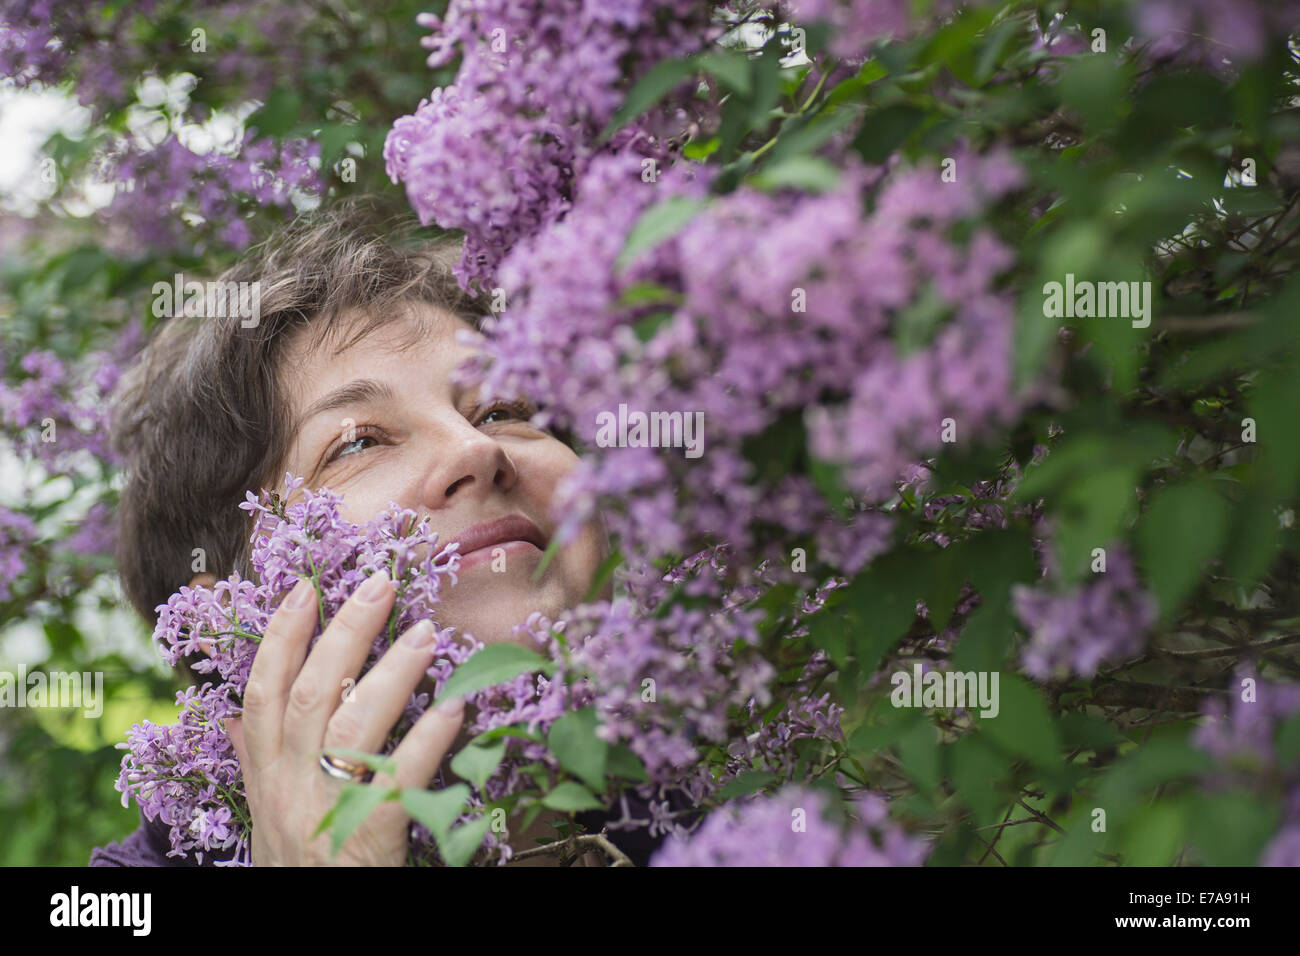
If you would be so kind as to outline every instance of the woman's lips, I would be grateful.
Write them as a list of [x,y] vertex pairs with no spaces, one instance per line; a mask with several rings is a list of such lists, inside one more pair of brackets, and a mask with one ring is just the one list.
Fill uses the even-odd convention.
[[451,540],[459,542],[460,569],[464,570],[492,560],[494,549],[501,547],[506,557],[544,551],[547,545],[547,539],[533,522],[521,516],[515,515],[476,525],[456,535],[449,536]]

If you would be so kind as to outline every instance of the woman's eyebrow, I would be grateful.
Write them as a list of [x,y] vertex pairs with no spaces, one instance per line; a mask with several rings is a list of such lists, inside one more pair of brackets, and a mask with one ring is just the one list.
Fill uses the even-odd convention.
[[291,437],[296,436],[303,425],[317,415],[351,405],[391,401],[395,400],[395,392],[388,384],[371,379],[357,379],[328,393],[310,406],[296,422],[290,433]]

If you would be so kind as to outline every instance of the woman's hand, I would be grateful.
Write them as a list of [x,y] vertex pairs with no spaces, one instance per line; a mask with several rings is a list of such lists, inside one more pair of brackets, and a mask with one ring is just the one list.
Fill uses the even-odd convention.
[[[333,806],[344,783],[325,774],[319,764],[322,749],[349,749],[374,753],[380,749],[432,661],[433,624],[425,621],[404,633],[343,700],[347,680],[356,678],[376,637],[385,624],[396,594],[386,573],[372,576],[348,599],[308,655],[318,613],[315,590],[309,580],[301,581],[272,616],[253,664],[244,694],[243,718],[226,722],[240,763],[253,825],[253,865],[404,865],[410,818],[396,800],[381,804],[332,856],[328,832],[312,836],[320,821]],[[464,721],[462,698],[425,712],[394,751],[396,779],[377,773],[370,787],[426,788]]]

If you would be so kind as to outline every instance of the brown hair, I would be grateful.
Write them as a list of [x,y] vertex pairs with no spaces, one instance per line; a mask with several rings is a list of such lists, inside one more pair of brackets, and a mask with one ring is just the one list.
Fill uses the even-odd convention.
[[112,415],[112,443],[125,462],[125,483],[121,493],[117,558],[123,589],[136,611],[152,624],[156,608],[193,577],[194,549],[203,548],[206,568],[220,578],[235,571],[248,578],[249,515],[238,507],[247,492],[275,486],[288,452],[288,410],[278,372],[284,346],[294,332],[311,327],[314,347],[337,335],[340,315],[358,309],[357,334],[340,349],[403,314],[402,303],[425,302],[457,315],[478,328],[486,311],[461,290],[451,271],[463,249],[460,240],[414,238],[419,225],[409,218],[381,220],[374,199],[345,200],[301,217],[257,247],[217,280],[224,283],[260,282],[260,321],[246,329],[240,319],[180,315],[166,320],[120,386]]

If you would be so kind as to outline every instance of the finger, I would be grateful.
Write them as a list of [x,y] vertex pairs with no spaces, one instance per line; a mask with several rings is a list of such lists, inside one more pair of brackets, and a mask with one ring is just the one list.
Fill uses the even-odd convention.
[[225,729],[241,767],[241,774],[246,773],[248,767],[246,743],[241,718],[237,717],[229,717],[224,722]]
[[395,598],[395,592],[386,572],[381,570],[359,587],[342,606],[313,648],[289,690],[284,722],[284,748],[313,763],[318,761],[328,721],[340,702],[344,680],[356,677],[364,663],[375,638],[383,627]]
[[397,766],[396,781],[384,780],[386,785],[394,784],[401,788],[426,788],[433,778],[460,730],[464,717],[464,697],[455,697],[425,712],[406,735],[393,753]]
[[315,587],[309,579],[302,579],[282,602],[270,619],[255,656],[243,694],[243,715],[246,722],[241,728],[248,746],[249,763],[243,767],[264,766],[276,758],[282,746],[282,731],[289,692],[295,677],[302,667],[317,619]]
[[378,750],[385,741],[432,662],[434,627],[432,621],[425,620],[408,629],[346,697],[330,718],[324,738],[325,749],[344,748],[368,751]]
[[243,779],[243,787],[250,814],[254,812],[253,799],[253,789],[249,780],[250,766],[248,755],[247,744],[241,717],[231,717],[224,721],[225,730],[230,740],[240,766],[241,775]]

